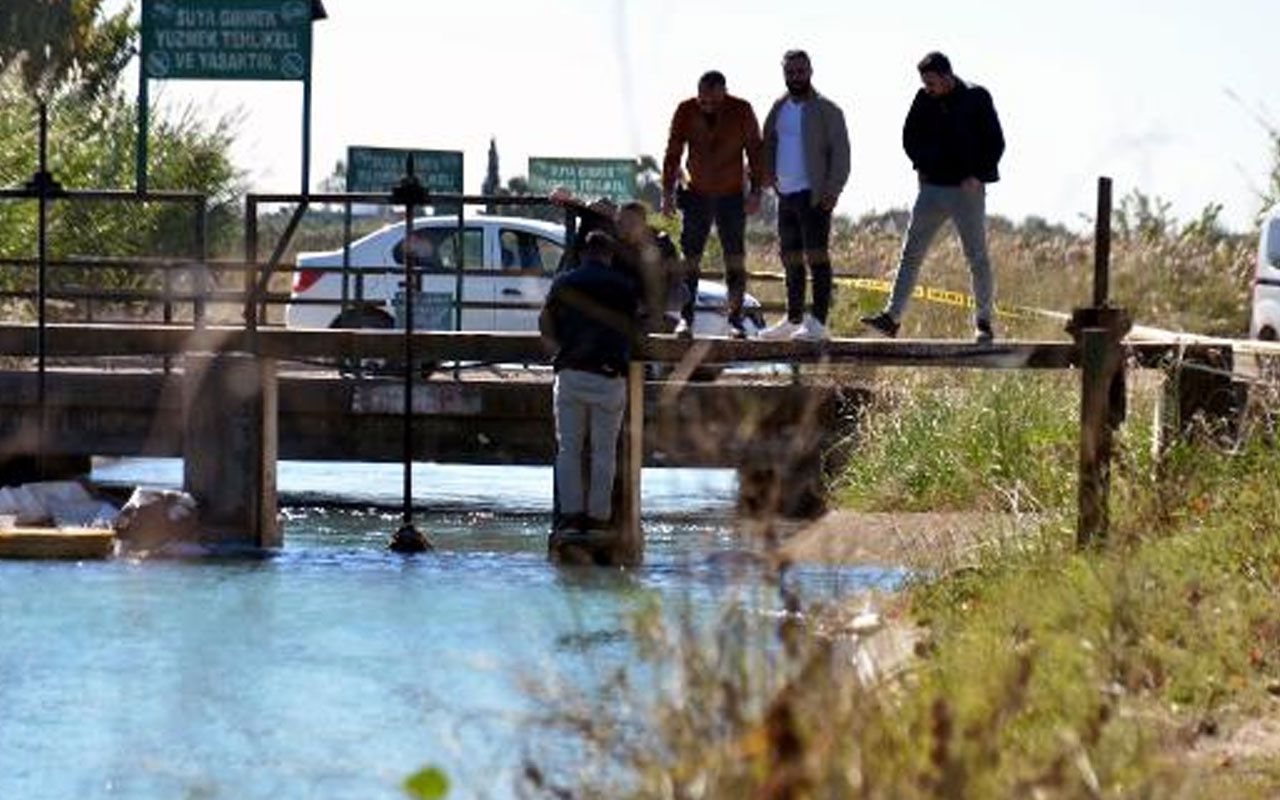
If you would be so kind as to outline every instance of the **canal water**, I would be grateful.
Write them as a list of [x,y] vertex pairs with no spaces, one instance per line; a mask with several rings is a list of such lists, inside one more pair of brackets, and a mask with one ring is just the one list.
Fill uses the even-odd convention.
[[[398,522],[399,468],[391,465],[283,463],[279,474],[286,544],[270,559],[192,562],[0,562],[0,798],[399,798],[403,778],[426,765],[439,766],[452,782],[450,797],[513,797],[522,759],[546,732],[533,725],[529,681],[580,686],[586,691],[630,655],[629,618],[652,601],[715,612],[741,593],[736,561],[714,556],[739,547],[731,520],[736,486],[732,471],[645,470],[646,565],[636,571],[552,567],[544,558],[551,476],[548,469],[416,465],[415,482],[420,526],[434,538],[438,553],[406,560],[381,547]],[[178,486],[180,461],[138,460],[99,464],[92,478],[122,485]],[[895,577],[878,571],[807,568],[799,576],[808,592],[839,596]],[[767,598],[757,611],[771,614]]]

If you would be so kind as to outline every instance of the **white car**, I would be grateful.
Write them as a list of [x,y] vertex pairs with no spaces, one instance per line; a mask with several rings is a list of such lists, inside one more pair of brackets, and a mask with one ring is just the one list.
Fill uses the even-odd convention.
[[1269,213],[1262,222],[1258,249],[1255,275],[1252,286],[1252,309],[1250,334],[1253,338],[1272,341],[1280,339],[1280,207]]
[[[561,224],[527,218],[495,216],[468,216],[464,220],[462,301],[478,305],[462,308],[461,329],[468,331],[536,331],[539,311],[564,255],[565,229]],[[404,223],[396,223],[373,232],[350,244],[347,311],[343,312],[342,250],[299,254],[284,322],[288,328],[390,328],[404,324],[396,310],[403,285]],[[421,295],[415,297],[415,328],[455,330],[453,302],[458,288],[458,221],[456,216],[423,217],[415,222],[413,238],[415,271],[422,273]],[[694,332],[701,335],[728,335],[729,329],[726,312],[727,290],[724,284],[705,280],[699,282]],[[759,302],[749,295],[744,298],[744,325],[749,335],[755,335],[764,324]]]

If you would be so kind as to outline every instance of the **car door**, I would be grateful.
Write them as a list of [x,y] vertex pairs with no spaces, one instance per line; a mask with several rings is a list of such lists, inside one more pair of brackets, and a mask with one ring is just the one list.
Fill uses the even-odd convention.
[[537,331],[539,312],[564,251],[561,244],[543,234],[511,224],[504,224],[497,227],[498,262],[499,268],[495,282],[495,296],[499,305],[495,317],[496,330],[511,331]]
[[[414,250],[415,273],[421,276],[421,293],[415,304],[419,327],[440,330],[454,330],[456,318],[453,305],[458,289],[459,260],[462,256],[462,301],[477,306],[463,306],[461,330],[491,330],[493,325],[493,287],[490,270],[484,255],[484,230],[479,224],[469,222],[464,228],[463,246],[459,249],[457,221],[451,217],[426,220],[416,226],[411,240]],[[402,241],[393,248],[392,262],[402,268],[404,261],[404,247]],[[397,276],[390,297],[400,290],[403,280]]]

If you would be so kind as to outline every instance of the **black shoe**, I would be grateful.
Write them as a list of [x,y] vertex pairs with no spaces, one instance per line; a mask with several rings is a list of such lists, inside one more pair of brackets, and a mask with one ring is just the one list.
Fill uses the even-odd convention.
[[693,326],[691,321],[682,318],[675,326],[673,333],[676,337],[686,339],[691,338],[693,334]]
[[994,333],[990,320],[978,319],[975,325],[975,338],[977,343],[981,345],[991,344],[994,339]]
[[889,338],[895,338],[899,330],[900,326],[887,312],[882,312],[878,314],[860,317],[861,323],[874,329]]

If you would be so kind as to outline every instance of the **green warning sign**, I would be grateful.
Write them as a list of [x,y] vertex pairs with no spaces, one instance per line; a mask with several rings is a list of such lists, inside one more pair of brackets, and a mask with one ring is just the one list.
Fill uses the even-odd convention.
[[607,197],[616,201],[626,201],[636,197],[636,162],[630,159],[549,158],[530,157],[528,161],[528,177],[531,191],[536,194],[547,194],[558,186],[567,187],[574,195],[584,198]]
[[444,151],[355,146],[348,146],[346,186],[348,192],[388,192],[398,184],[405,175],[408,156],[413,155],[415,174],[425,189],[433,193],[461,193],[463,189],[463,153],[459,151]]
[[282,80],[305,80],[309,74],[311,47],[311,0],[144,0],[142,10],[142,60],[146,77],[154,79]]

